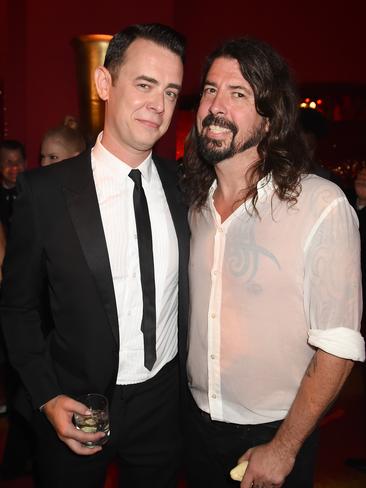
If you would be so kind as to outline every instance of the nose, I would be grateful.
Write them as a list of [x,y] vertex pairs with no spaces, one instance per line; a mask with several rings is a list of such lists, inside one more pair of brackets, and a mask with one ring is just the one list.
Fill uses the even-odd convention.
[[162,92],[154,92],[151,97],[148,103],[148,108],[153,111],[159,114],[164,112],[165,106],[164,93]]
[[23,163],[17,161],[13,161],[8,163],[4,166],[9,170],[15,172],[17,172],[22,171],[23,167]]
[[224,98],[223,94],[218,91],[213,98],[209,107],[209,112],[214,115],[224,115],[226,112],[226,107]]

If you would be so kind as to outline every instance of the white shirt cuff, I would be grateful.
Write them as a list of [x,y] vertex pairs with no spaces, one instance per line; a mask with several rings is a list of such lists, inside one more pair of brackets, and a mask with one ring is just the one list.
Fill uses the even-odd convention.
[[357,331],[344,327],[339,327],[335,328],[322,330],[320,329],[310,329],[309,334],[308,343],[313,346],[333,355],[346,359],[350,359],[354,361],[365,361],[365,342],[359,331]]

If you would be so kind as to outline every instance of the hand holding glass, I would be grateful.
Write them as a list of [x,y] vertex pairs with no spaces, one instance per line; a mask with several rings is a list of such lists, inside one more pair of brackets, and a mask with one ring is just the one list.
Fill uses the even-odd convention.
[[104,445],[108,440],[110,433],[109,421],[108,400],[105,396],[98,394],[87,394],[76,399],[83,404],[89,409],[91,413],[90,415],[82,415],[78,413],[74,413],[74,422],[77,429],[90,433],[104,432],[106,436],[96,441],[88,441],[83,444],[87,447],[92,448],[98,446]]

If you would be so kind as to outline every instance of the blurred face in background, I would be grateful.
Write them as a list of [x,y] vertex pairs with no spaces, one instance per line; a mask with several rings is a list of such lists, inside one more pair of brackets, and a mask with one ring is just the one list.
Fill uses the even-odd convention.
[[18,149],[14,149],[16,150],[2,148],[0,151],[0,163],[1,183],[4,188],[12,188],[15,186],[17,177],[19,173],[23,172],[25,168],[25,161],[21,153]]
[[72,150],[67,147],[65,143],[62,139],[57,137],[49,136],[44,139],[42,143],[41,150],[41,158],[40,160],[41,166],[47,166],[78,155],[79,153]]
[[366,168],[362,168],[358,173],[355,180],[354,185],[355,191],[360,204],[361,202],[363,206],[366,204]]

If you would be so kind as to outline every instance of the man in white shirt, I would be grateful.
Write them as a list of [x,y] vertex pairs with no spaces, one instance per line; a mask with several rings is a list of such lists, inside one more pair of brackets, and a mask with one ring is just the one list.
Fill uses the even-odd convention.
[[[176,190],[175,162],[166,161],[152,154],[152,148],[168,129],[181,87],[183,74],[184,42],[182,36],[169,27],[158,24],[142,24],[128,27],[114,36],[109,45],[104,65],[96,70],[95,79],[98,92],[105,104],[105,123],[93,149],[75,158],[25,174],[19,183],[19,195],[4,268],[4,293],[2,299],[2,318],[11,360],[19,372],[33,408],[29,416],[38,436],[38,460],[42,482],[44,487],[103,487],[108,462],[117,457],[121,467],[121,486],[171,488],[176,487],[181,447],[179,413],[179,356],[184,366],[186,353],[187,275],[189,235],[185,209]],[[86,406],[75,399],[86,393],[98,393],[108,396],[110,404],[110,437],[103,447],[85,447],[84,442],[102,440],[104,433],[87,433],[76,429],[73,423],[73,413],[87,414]],[[49,298],[54,327],[45,338],[39,312],[45,286]],[[19,406],[26,410],[26,400]]]
[[191,306],[187,365],[191,400],[187,423],[188,445],[188,484],[190,488],[235,486],[228,473],[240,461],[250,461],[240,488],[261,487],[310,488],[313,483],[317,423],[337,395],[356,360],[364,360],[364,342],[360,334],[361,301],[358,220],[341,190],[331,182],[309,173],[310,161],[296,127],[297,99],[287,65],[271,47],[258,40],[243,38],[226,42],[208,58],[196,124],[187,143],[183,182],[191,207],[189,217],[191,240],[189,273]]

